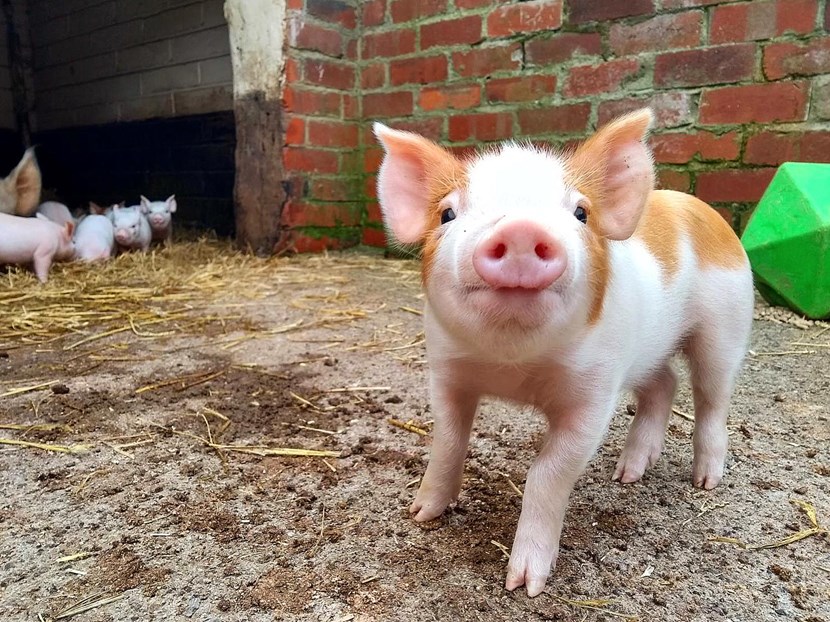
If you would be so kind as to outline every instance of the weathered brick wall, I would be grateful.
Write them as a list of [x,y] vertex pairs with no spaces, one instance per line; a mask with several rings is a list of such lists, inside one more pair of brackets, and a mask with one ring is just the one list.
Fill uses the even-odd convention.
[[[562,145],[577,141],[617,114],[648,103],[656,110],[657,124],[652,141],[662,187],[691,191],[712,204],[738,229],[782,160],[830,161],[830,9],[827,0],[537,0],[526,1],[464,0],[365,0],[353,20],[333,25],[329,14],[320,15],[320,8],[342,4],[334,1],[308,0],[295,6],[299,23],[333,28],[340,38],[332,49],[297,37],[289,56],[297,61],[287,79],[291,88],[313,91],[316,99],[307,103],[306,114],[335,119],[349,127],[349,140],[332,147],[329,131],[322,136],[289,125],[288,142],[301,141],[308,158],[301,165],[285,162],[305,181],[293,190],[303,214],[292,213],[293,222],[324,227],[313,232],[338,236],[337,221],[367,224],[364,240],[377,243],[380,219],[374,196],[374,176],[381,156],[370,131],[370,122],[378,119],[398,128],[412,129],[460,150],[491,141],[516,137],[545,140]],[[301,60],[310,56],[337,59],[349,76],[337,84],[318,84]],[[365,176],[362,190],[352,189],[354,124],[360,127],[359,143]],[[342,190],[343,207],[313,188],[324,181]]]
[[287,176],[287,201],[282,213],[282,222],[291,233],[284,242],[284,247],[303,251],[342,246],[360,241],[365,215],[365,198],[363,194],[363,172],[360,145],[358,20],[358,0],[288,0],[288,51],[286,58],[286,86],[284,90],[284,125],[285,131],[284,166]]
[[223,0],[106,0],[94,2],[87,0],[28,0],[34,60],[34,78],[37,130],[72,126],[208,113],[232,109],[232,74],[227,26],[223,12]]

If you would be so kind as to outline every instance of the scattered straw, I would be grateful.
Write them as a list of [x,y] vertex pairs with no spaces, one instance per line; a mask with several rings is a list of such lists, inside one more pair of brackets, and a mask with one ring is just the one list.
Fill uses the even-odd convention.
[[687,413],[676,408],[672,408],[672,413],[680,417],[689,421],[695,421],[695,417]]
[[45,389],[59,382],[59,379],[50,381],[31,386],[17,388],[8,390],[4,393],[0,393],[0,397],[12,396]]
[[798,506],[806,515],[812,527],[801,530],[782,539],[771,542],[759,544],[748,544],[737,538],[717,536],[708,539],[712,542],[722,542],[736,545],[747,550],[755,550],[777,548],[786,546],[812,536],[828,533],[826,529],[819,525],[815,508],[811,503],[800,500],[791,500],[792,503]]
[[93,596],[85,598],[56,614],[52,619],[56,621],[73,617],[90,610],[115,602],[124,598],[124,594],[112,597],[108,597],[100,598],[101,593]]
[[583,609],[587,609],[600,612],[606,615],[627,620],[637,620],[639,616],[617,612],[607,608],[607,605],[613,604],[614,600],[606,599],[582,600],[573,600],[558,596],[553,595],[554,599],[570,606]]
[[69,425],[56,423],[40,423],[38,424],[0,424],[0,429],[14,430],[26,432],[35,431],[59,431],[71,433],[73,430]]
[[500,550],[505,560],[510,557],[508,548],[503,544],[495,540],[491,540],[490,543],[492,544]]
[[84,551],[56,559],[56,563],[66,563],[79,560],[85,559],[94,555],[94,552]]
[[74,445],[70,446],[62,445],[57,445],[19,440],[14,439],[0,438],[0,444],[11,445],[63,453],[79,453],[87,451],[92,447],[89,445]]
[[394,418],[389,418],[388,421],[393,426],[415,433],[424,437],[430,433],[425,429],[420,427],[413,424],[411,420],[406,422],[401,421]]

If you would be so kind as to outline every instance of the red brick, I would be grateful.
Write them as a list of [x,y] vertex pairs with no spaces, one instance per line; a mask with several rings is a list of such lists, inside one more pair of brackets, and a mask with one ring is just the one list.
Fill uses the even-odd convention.
[[521,56],[520,46],[515,43],[476,48],[466,52],[457,52],[452,54],[452,61],[456,72],[463,77],[482,76],[487,76],[493,73],[504,70],[514,70],[520,68]]
[[307,59],[304,64],[304,82],[308,84],[328,87],[340,90],[353,90],[355,83],[355,69],[351,64],[339,63],[316,59]]
[[365,182],[364,191],[366,196],[373,199],[366,204],[366,218],[369,223],[383,223],[383,218],[381,208],[377,201],[377,175],[370,175],[365,178]]
[[568,5],[569,9],[568,24],[581,24],[594,21],[607,21],[625,17],[652,14],[655,8],[653,0],[569,0]]
[[290,171],[299,171],[321,173],[336,173],[338,170],[338,160],[336,152],[310,148],[298,147],[286,147],[283,151],[283,159],[285,168]]
[[455,6],[459,9],[472,9],[484,7],[493,5],[497,0],[455,0]]
[[669,169],[658,169],[657,174],[657,188],[664,189],[674,190],[682,192],[689,192],[691,185],[690,173],[686,172]]
[[287,9],[292,10],[300,10],[304,9],[304,0],[288,0],[287,5]]
[[352,37],[347,41],[346,45],[346,49],[345,58],[352,61],[356,61],[358,57],[358,51],[359,39],[356,37]]
[[695,195],[705,202],[755,202],[760,199],[770,182],[776,170],[775,168],[764,168],[760,169],[727,169],[697,173]]
[[790,32],[801,34],[805,34],[813,31],[818,7],[817,0],[756,0],[752,2],[715,7],[712,12],[710,27],[710,42],[715,43],[767,39]]
[[466,109],[479,105],[481,98],[481,89],[479,85],[463,85],[450,85],[439,87],[423,88],[420,93],[418,104],[421,110],[427,111],[453,109]]
[[591,110],[591,104],[586,102],[576,104],[519,110],[518,117],[522,135],[531,136],[539,135],[584,133],[587,128]]
[[493,37],[510,36],[516,34],[534,32],[542,30],[556,30],[560,28],[562,21],[562,0],[535,0],[528,2],[521,2],[517,4],[505,4],[497,8],[489,14],[487,21],[488,36]]
[[668,10],[682,8],[692,8],[712,5],[715,4],[726,4],[724,3],[735,0],[662,0],[662,6],[663,10]]
[[362,57],[365,59],[375,59],[379,57],[389,57],[412,53],[415,51],[415,34],[414,30],[408,29],[399,29],[399,30],[370,34],[366,34],[362,39]]
[[343,94],[343,118],[346,119],[355,120],[359,118],[359,99],[356,95],[348,94]]
[[640,63],[633,59],[611,60],[595,66],[579,66],[571,68],[564,89],[564,95],[568,97],[577,97],[615,91],[620,88],[627,79],[637,74],[640,68]]
[[385,233],[383,229],[365,227],[362,232],[361,244],[374,247],[385,248],[387,244]]
[[435,141],[439,141],[443,134],[444,118],[432,116],[422,118],[398,121],[394,125],[395,129],[403,130],[417,133]]
[[391,6],[391,16],[394,23],[406,22],[421,18],[432,16],[446,11],[447,7],[447,0],[394,0]]
[[302,145],[305,141],[305,124],[302,118],[291,116],[286,124],[285,135],[285,143],[288,145]]
[[493,102],[535,101],[553,96],[556,88],[556,75],[530,75],[526,76],[490,80],[486,83],[485,90],[488,101]]
[[280,244],[277,249],[277,254],[288,252],[291,253],[320,253],[327,250],[337,250],[350,246],[344,240],[327,236],[313,237],[298,231],[293,231],[286,245]]
[[449,140],[457,142],[469,140],[491,141],[509,138],[513,133],[513,119],[509,113],[478,113],[452,116],[449,120]]
[[355,190],[356,186],[354,180],[345,179],[341,177],[331,178],[314,177],[310,183],[310,197],[315,200],[326,201],[347,201],[355,199]]
[[356,124],[352,123],[344,123],[333,121],[312,120],[312,119],[307,122],[308,128],[308,143],[316,147],[343,147],[352,148],[358,146],[358,128]]
[[367,118],[395,117],[411,115],[413,111],[413,98],[412,93],[404,91],[397,92],[375,93],[364,94],[362,99],[363,105],[363,115]]
[[600,33],[558,33],[551,37],[545,38],[534,38],[525,43],[526,62],[530,64],[547,66],[567,61],[575,56],[600,55],[602,50]]
[[775,80],[792,75],[810,75],[830,73],[830,37],[815,38],[805,45],[790,43],[774,43],[769,45],[764,49],[763,64],[764,73],[768,79]]
[[343,56],[344,44],[342,35],[336,30],[320,26],[302,19],[295,19],[291,21],[290,32],[290,45],[296,48],[316,51],[328,56],[338,57]]
[[598,109],[598,125],[604,125],[615,118],[646,106],[651,108],[655,116],[655,123],[657,127],[673,127],[690,124],[693,120],[694,102],[694,95],[687,93],[673,90],[653,93],[650,97],[640,98],[629,98],[600,102]]
[[283,98],[286,111],[301,114],[330,115],[339,115],[341,110],[341,97],[338,93],[326,91],[315,91],[303,90],[292,87],[288,87],[284,90]]
[[656,162],[662,163],[683,164],[691,161],[695,156],[704,161],[728,161],[737,159],[740,154],[740,135],[735,131],[719,136],[709,132],[704,131],[690,134],[678,133],[655,135],[651,137],[650,142]]
[[660,54],[655,58],[654,85],[660,87],[695,86],[742,81],[752,77],[755,60],[755,45],[747,43],[743,44],[717,46],[701,49]]
[[830,163],[830,131],[815,131],[782,133],[763,131],[749,138],[744,155],[744,162],[753,164],[777,165],[789,161]]
[[385,85],[386,77],[386,71],[387,63],[382,62],[369,65],[363,67],[361,73],[361,85],[363,89],[371,89],[380,88]]
[[385,20],[386,0],[364,0],[362,8],[362,23],[364,27],[368,27],[377,26],[383,24]]
[[370,147],[365,150],[363,156],[363,166],[364,172],[369,173],[377,172],[380,167],[384,154],[383,148],[376,146],[374,147]]
[[306,10],[308,14],[330,23],[337,23],[347,29],[355,29],[357,20],[355,8],[340,0],[306,0]]
[[285,62],[285,79],[287,83],[295,82],[300,80],[301,68],[298,62],[293,58],[287,58]]
[[610,46],[615,55],[620,56],[630,55],[650,51],[660,51],[669,49],[693,47],[700,43],[703,20],[703,11],[691,11],[680,13],[659,15],[636,24],[615,23],[610,26]]
[[475,15],[454,19],[450,19],[421,26],[420,31],[420,45],[422,50],[437,46],[441,46],[478,43],[482,38],[482,17]]
[[392,61],[390,65],[390,81],[392,85],[415,84],[423,84],[439,82],[446,80],[448,75],[448,69],[447,56],[443,55],[432,57],[421,57]]
[[360,224],[360,210],[356,202],[335,202],[319,203],[297,202],[291,201],[286,205],[281,218],[284,224],[294,227],[324,227],[355,226]]
[[708,125],[717,124],[768,123],[779,121],[799,121],[805,119],[809,92],[809,82],[799,81],[735,86],[704,90],[701,99],[699,116],[701,124]]

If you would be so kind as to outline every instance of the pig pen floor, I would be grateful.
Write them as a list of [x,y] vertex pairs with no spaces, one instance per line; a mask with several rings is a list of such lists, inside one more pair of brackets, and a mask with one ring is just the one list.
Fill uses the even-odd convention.
[[[133,283],[112,272],[113,285],[144,292],[125,320],[112,300],[112,320],[34,326],[40,291],[71,303],[78,280],[100,276],[103,268],[58,267],[42,291],[27,274],[0,283],[7,319],[0,321],[0,439],[0,605],[0,619],[8,622],[69,619],[79,622],[168,620],[233,621],[308,620],[336,621],[505,620],[791,620],[830,622],[830,542],[822,530],[780,547],[754,549],[752,545],[775,543],[813,527],[804,508],[815,507],[819,527],[830,525],[830,336],[821,325],[804,326],[760,306],[752,344],[731,409],[729,458],[724,484],[708,493],[690,487],[692,423],[678,414],[671,419],[665,454],[640,483],[623,486],[609,481],[630,420],[623,398],[604,445],[577,484],[566,516],[560,561],[543,594],[533,599],[503,590],[506,561],[521,506],[520,488],[545,428],[538,414],[488,400],[476,420],[460,502],[440,519],[424,526],[414,523],[406,512],[426,463],[430,438],[411,429],[430,430],[417,263],[360,253],[249,261],[258,286],[218,282],[202,296],[204,254],[193,253],[190,265],[179,251],[176,278],[155,289],[151,279]],[[124,261],[152,262],[161,271],[176,253],[175,248]],[[320,456],[273,456],[275,447],[330,452]],[[683,414],[693,411],[685,378],[675,404]],[[28,321],[9,322],[9,310]],[[210,253],[231,255],[217,244]],[[412,422],[407,430],[389,421]]]

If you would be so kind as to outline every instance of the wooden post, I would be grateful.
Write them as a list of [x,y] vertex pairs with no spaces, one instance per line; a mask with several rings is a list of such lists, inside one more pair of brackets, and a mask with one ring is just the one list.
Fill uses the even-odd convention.
[[234,109],[236,128],[236,169],[234,195],[237,244],[258,254],[272,254],[279,239],[281,211],[285,202],[285,192],[283,187],[281,89],[284,64],[284,44],[286,9],[285,0],[226,0],[224,9],[229,28],[233,71]]

